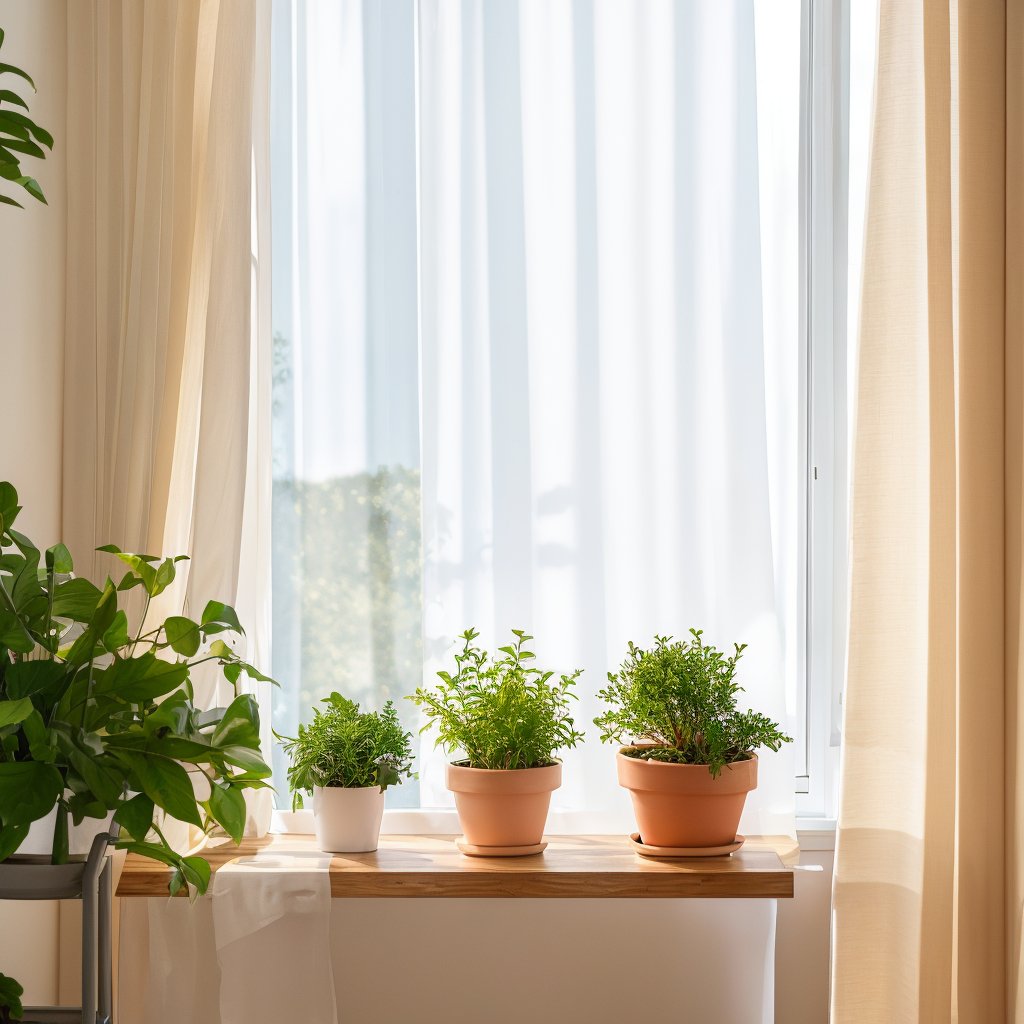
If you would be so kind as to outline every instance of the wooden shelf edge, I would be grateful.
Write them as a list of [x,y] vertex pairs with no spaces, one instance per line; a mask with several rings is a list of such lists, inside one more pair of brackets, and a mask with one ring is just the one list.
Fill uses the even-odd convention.
[[[790,841],[782,837],[751,837],[745,847],[732,857],[689,860],[650,860],[637,856],[622,836],[550,837],[546,853],[524,858],[468,858],[457,852],[451,836],[387,836],[376,853],[335,855],[329,868],[332,898],[402,898],[593,899],[754,898],[787,899],[793,897],[793,870],[780,859]],[[317,851],[311,836],[271,836],[258,840],[245,840],[239,848],[229,842],[201,851],[215,872],[223,865],[242,858],[259,860],[261,852],[302,857]],[[166,898],[170,870],[158,863],[133,855],[127,858],[117,889],[118,897]]]

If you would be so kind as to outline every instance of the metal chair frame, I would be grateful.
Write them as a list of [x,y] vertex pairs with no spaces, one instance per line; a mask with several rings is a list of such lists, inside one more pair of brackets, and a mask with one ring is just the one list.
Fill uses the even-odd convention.
[[85,861],[59,865],[9,861],[0,863],[0,900],[81,900],[83,904],[82,923],[82,1001],[79,1007],[25,1006],[24,1024],[113,1024],[112,993],[112,860],[106,850],[117,838],[115,829],[96,836]]

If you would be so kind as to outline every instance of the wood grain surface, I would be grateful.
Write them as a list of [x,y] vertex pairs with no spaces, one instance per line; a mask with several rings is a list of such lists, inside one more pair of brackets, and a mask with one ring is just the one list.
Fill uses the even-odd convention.
[[[359,854],[334,854],[330,868],[331,896],[338,898],[792,898],[793,872],[780,858],[790,856],[794,842],[786,837],[749,837],[741,851],[726,857],[679,860],[652,860],[636,855],[627,836],[547,836],[548,848],[541,854],[518,858],[478,858],[465,856],[456,849],[453,836],[382,836],[377,852]],[[229,840],[212,840],[201,852],[215,870],[231,861],[251,862],[258,867],[261,858],[279,854],[312,855],[317,852],[315,837],[307,835],[274,835],[259,839],[245,839],[238,848]],[[132,854],[127,859],[116,891],[120,897],[166,897],[170,870],[158,863]]]

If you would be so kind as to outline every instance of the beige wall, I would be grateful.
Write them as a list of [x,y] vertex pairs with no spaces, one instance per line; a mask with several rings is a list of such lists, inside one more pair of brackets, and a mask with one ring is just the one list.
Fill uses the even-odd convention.
[[[0,275],[0,306],[4,319],[0,332],[0,380],[3,384],[5,442],[0,467],[0,477],[15,483],[25,510],[18,525],[35,540],[49,544],[60,538],[60,505],[65,269],[65,212],[66,170],[60,146],[65,132],[66,0],[0,0],[0,26],[6,33],[1,59],[23,68],[34,78],[38,91],[34,97],[7,75],[3,86],[13,88],[29,100],[32,116],[56,137],[54,153],[44,164],[33,160],[33,171],[49,200],[49,207],[26,198],[24,211],[0,205],[0,236],[3,240],[4,260]],[[57,1001],[57,904],[0,903],[0,970],[21,980],[33,1002],[48,1003]]]

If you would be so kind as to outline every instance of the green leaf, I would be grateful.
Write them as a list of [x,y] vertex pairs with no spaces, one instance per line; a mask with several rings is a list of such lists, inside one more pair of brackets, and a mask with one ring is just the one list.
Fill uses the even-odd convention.
[[210,863],[200,856],[189,856],[182,859],[182,867],[187,881],[201,893],[205,893],[208,888],[212,872]]
[[24,1008],[21,1002],[21,997],[24,993],[23,987],[14,979],[0,973],[0,1008],[6,1009],[8,1017],[12,1020],[21,1020],[24,1014]]
[[213,817],[236,843],[240,842],[244,832],[246,817],[246,808],[244,796],[239,790],[213,783],[209,802],[210,810]]
[[34,90],[36,88],[32,79],[26,72],[12,65],[4,63],[0,63],[0,74],[8,73],[17,75],[29,83]]
[[37,180],[29,176],[22,176],[16,179],[16,183],[20,185],[32,196],[44,204],[48,205],[48,202]]
[[6,647],[12,651],[25,654],[30,653],[35,647],[35,640],[20,618],[5,609],[0,608],[0,647]]
[[74,566],[73,560],[69,550],[62,542],[47,548],[45,555],[45,562],[47,569],[62,574],[72,573]]
[[8,205],[16,207],[20,209],[24,209],[21,203],[18,202],[12,198],[4,195],[0,195],[0,204]]
[[53,616],[63,618],[78,622],[86,623],[91,620],[103,592],[90,581],[83,578],[73,578],[56,584],[53,593]]
[[201,621],[203,626],[216,625],[222,625],[240,634],[245,634],[235,611],[231,606],[218,601],[209,601],[205,607]]
[[187,664],[167,662],[156,658],[150,651],[136,658],[126,658],[119,660],[101,672],[97,672],[96,693],[113,694],[130,703],[156,699],[176,689],[188,676],[189,668]]
[[57,760],[58,752],[50,731],[46,726],[41,715],[36,709],[24,721],[22,728],[29,745],[30,754],[35,761],[53,763]]
[[21,723],[31,715],[34,710],[32,702],[28,697],[15,700],[0,700],[0,728],[10,725],[16,725]]
[[254,778],[268,778],[272,773],[258,752],[247,747],[239,746],[231,746],[220,749],[220,754],[227,762],[242,769]]
[[[18,494],[13,485],[7,481],[0,481],[0,519],[3,531],[8,530],[15,520],[22,507],[18,503]],[[4,94],[0,92],[0,98]]]
[[89,746],[89,735],[80,730],[66,727],[57,730],[58,745],[68,758],[71,764],[88,786],[91,793],[109,809],[116,807],[124,793],[126,772],[117,760],[107,755],[97,755]]
[[5,137],[0,142],[0,147],[8,151],[19,152],[32,156],[45,159],[45,153],[36,143],[19,139]]
[[154,812],[154,803],[146,794],[140,793],[121,805],[114,814],[114,820],[120,824],[133,838],[140,842],[145,842],[148,834],[152,827]]
[[[109,544],[97,548],[97,551],[114,554],[118,559],[130,567],[141,579],[144,586],[151,597],[157,593],[156,571],[150,563],[157,560],[154,556],[140,555],[121,551],[116,545]],[[123,579],[119,589],[126,589]]]
[[103,635],[102,642],[107,651],[114,653],[119,651],[130,643],[127,616],[123,610],[118,610],[110,626]]
[[131,765],[133,775],[142,791],[155,803],[174,817],[202,828],[202,823],[192,785],[187,772],[177,762],[158,756],[134,753],[130,754],[121,754]]
[[235,659],[237,656],[233,649],[226,643],[222,640],[215,640],[210,646],[209,653],[214,657],[228,659]]
[[0,819],[4,826],[28,824],[47,815],[63,793],[63,781],[59,771],[52,765],[29,761],[24,762],[0,763]]
[[259,729],[259,710],[255,698],[248,694],[242,694],[231,703],[224,713],[223,717],[216,727],[211,737],[212,744],[216,746],[239,745],[258,749],[260,740]]
[[158,755],[172,760],[200,764],[209,764],[216,751],[207,743],[185,737],[169,736],[155,736],[134,732],[116,734],[106,737],[104,741],[110,750],[134,753]]
[[54,688],[65,675],[65,667],[59,662],[47,660],[43,661],[22,661],[9,666],[6,671],[5,682],[8,696],[14,699],[28,697]]
[[[29,833],[29,823],[24,825],[0,827],[0,863],[16,852]],[[0,1006],[3,999],[2,993],[0,993]]]
[[0,89],[0,101],[16,104],[26,110],[30,110],[28,103],[16,93],[11,90],[4,89]]
[[164,629],[168,643],[174,651],[186,657],[192,657],[198,651],[201,639],[199,629],[199,625],[189,618],[181,616],[171,616],[164,622]]
[[16,111],[6,110],[0,110],[0,124],[7,124],[11,130],[16,127],[27,131],[40,142],[52,150],[54,140],[51,134],[37,125],[27,116]]

